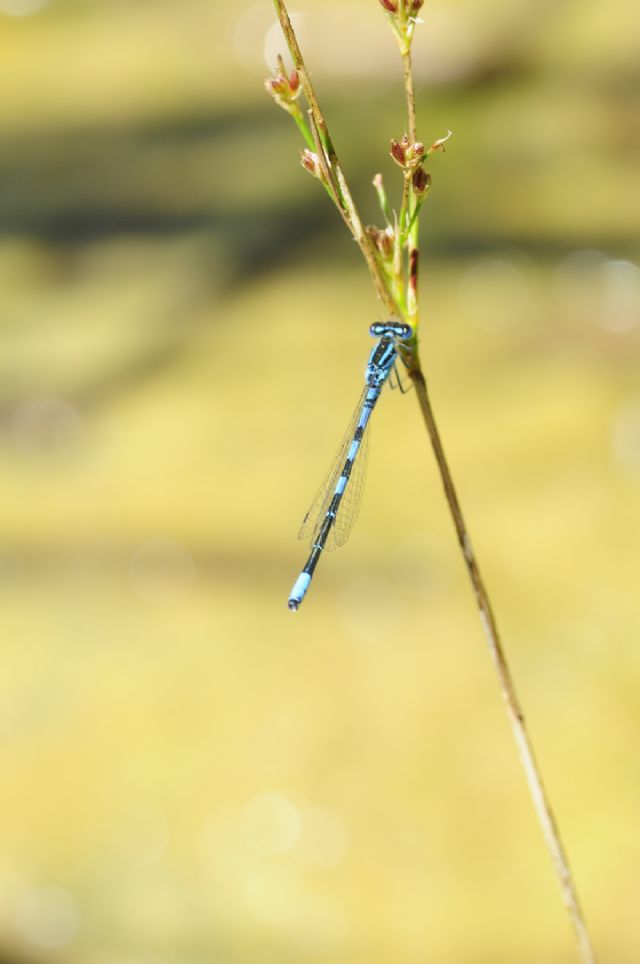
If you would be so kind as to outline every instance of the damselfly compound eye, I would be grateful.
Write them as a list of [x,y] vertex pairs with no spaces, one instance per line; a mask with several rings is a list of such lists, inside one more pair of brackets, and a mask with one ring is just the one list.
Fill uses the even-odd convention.
[[412,329],[408,324],[391,321],[379,322],[373,323],[370,327],[370,331],[371,335],[378,338],[389,334],[402,339],[406,339],[410,337],[412,333]]

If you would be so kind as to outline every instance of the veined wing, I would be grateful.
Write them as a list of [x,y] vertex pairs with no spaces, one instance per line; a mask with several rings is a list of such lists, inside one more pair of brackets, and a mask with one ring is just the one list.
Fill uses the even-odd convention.
[[349,479],[341,500],[331,533],[336,547],[342,547],[346,542],[360,511],[366,478],[369,444],[369,422],[367,422],[359,448],[352,466]]
[[[298,535],[299,539],[309,538],[315,541],[322,527],[339,479],[342,474],[361,414],[368,387],[365,386],[331,466],[302,522]],[[368,431],[365,430],[346,488],[342,496],[336,519],[331,528],[324,548],[329,551],[345,543],[357,516],[364,484],[368,444]]]

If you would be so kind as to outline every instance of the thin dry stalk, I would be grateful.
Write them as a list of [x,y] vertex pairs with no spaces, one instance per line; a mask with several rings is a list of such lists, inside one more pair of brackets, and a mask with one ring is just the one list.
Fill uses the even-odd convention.
[[584,964],[596,964],[596,959],[566,853],[535,756],[525,723],[522,705],[517,695],[512,674],[501,643],[496,621],[468,533],[432,410],[424,377],[421,371],[413,370],[411,374],[420,407],[433,449],[459,543],[474,592],[482,624],[498,678],[508,715],[539,823],[558,878],[564,903],[576,937],[579,960]]

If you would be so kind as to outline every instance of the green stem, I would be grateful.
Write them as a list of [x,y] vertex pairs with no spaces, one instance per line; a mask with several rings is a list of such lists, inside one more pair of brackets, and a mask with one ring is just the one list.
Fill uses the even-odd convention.
[[351,233],[353,233],[353,228],[349,220],[340,189],[336,179],[335,174],[327,157],[325,147],[322,141],[321,135],[311,109],[308,110],[309,121],[313,138],[313,146],[323,175],[322,182],[330,197],[336,206]]
[[415,203],[414,206],[407,229],[407,236],[410,237],[410,233],[419,215],[420,210],[425,199],[425,196],[416,198],[414,194]]
[[382,176],[383,175],[379,174],[374,178],[372,183],[376,191],[381,211],[385,220],[387,227],[391,227],[392,223],[392,218]]
[[289,112],[296,123],[304,139],[307,146],[311,151],[315,150],[315,146],[313,138],[302,112],[298,106],[294,104]]

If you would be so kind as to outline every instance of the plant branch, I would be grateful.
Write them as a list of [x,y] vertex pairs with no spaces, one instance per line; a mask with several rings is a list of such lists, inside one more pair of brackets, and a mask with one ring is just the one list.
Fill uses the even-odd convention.
[[[417,335],[419,323],[418,289],[419,241],[418,199],[414,196],[416,214],[411,220],[407,219],[407,242],[409,263],[408,267],[407,290],[407,320],[413,331],[413,360],[419,369],[420,364],[417,347]],[[411,44],[409,40],[406,46],[401,48],[408,126],[408,137],[411,144],[417,144],[417,129],[415,95],[412,66]],[[405,173],[403,191],[408,193],[407,204],[414,193],[411,189],[411,178],[407,178]]]
[[314,146],[314,141],[309,131],[309,129],[297,104],[296,104],[288,111],[297,125],[303,137],[308,148],[313,150]]
[[410,217],[409,213],[411,181],[412,175],[410,170],[403,171],[403,182],[400,214],[398,220],[399,233],[400,239],[406,243],[406,235]]
[[405,90],[406,94],[408,119],[408,135],[411,143],[415,143],[417,139],[416,109],[413,77],[411,48],[409,47],[402,55]]
[[353,229],[348,216],[341,193],[340,187],[336,179],[335,174],[330,165],[322,138],[312,111],[310,108],[308,114],[312,137],[312,143],[315,148],[318,165],[320,169],[322,182],[342,217],[349,231],[353,234]]
[[350,223],[350,229],[363,254],[370,272],[377,294],[393,318],[401,318],[401,312],[378,263],[372,243],[363,226],[341,167],[316,95],[307,70],[285,5],[284,0],[273,0],[288,48],[296,69],[313,118],[321,137],[329,163],[335,174]]

